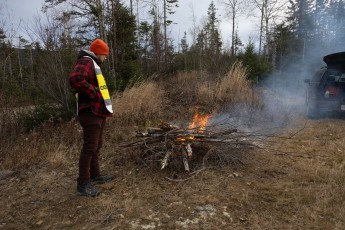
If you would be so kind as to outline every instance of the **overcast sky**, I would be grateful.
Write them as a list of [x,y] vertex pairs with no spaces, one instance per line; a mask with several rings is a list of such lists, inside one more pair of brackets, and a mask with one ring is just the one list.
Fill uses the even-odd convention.
[[[173,34],[176,36],[172,36],[176,39],[181,39],[185,30],[188,34],[193,27],[193,11],[195,16],[197,25],[200,25],[203,17],[207,17],[208,8],[212,0],[179,0],[179,8],[176,9],[176,13],[172,17],[173,21],[178,23],[173,26]],[[238,29],[238,33],[242,42],[247,43],[250,36],[255,42],[255,34],[259,34],[254,22],[253,20],[248,18],[243,17],[239,19]],[[220,21],[220,31],[223,39],[225,43],[230,43],[231,39],[231,32],[232,24],[229,20],[224,17],[224,10],[222,6],[218,3],[218,0],[214,0],[217,10],[217,17]]]
[[[185,31],[188,33],[188,42],[191,42],[190,32],[193,27],[193,12],[194,12],[197,25],[200,25],[202,18],[207,16],[207,10],[212,0],[179,0],[179,8],[176,9],[176,13],[170,17],[176,23],[172,27],[172,36],[175,41],[175,43],[181,39]],[[12,26],[15,30],[19,30],[19,33],[24,33],[23,26],[29,22],[33,21],[34,17],[41,14],[41,7],[45,0],[0,0],[0,6],[3,6],[2,12],[6,13],[6,24],[13,23]],[[251,37],[253,41],[257,41],[256,34],[258,34],[256,26],[252,19],[242,18],[238,25],[238,32],[241,39],[244,43],[248,42],[249,37]],[[221,34],[225,44],[229,44],[231,33],[231,22],[223,17],[224,12],[217,0],[213,1],[216,5],[218,18],[221,20],[220,28]],[[19,21],[23,19],[22,27],[18,28]]]
[[9,16],[13,21],[14,24],[18,24],[20,19],[24,20],[25,21],[31,21],[35,15],[41,13],[41,7],[44,2],[44,0],[0,0],[0,7],[2,7],[2,13],[5,13],[5,17],[7,20]]

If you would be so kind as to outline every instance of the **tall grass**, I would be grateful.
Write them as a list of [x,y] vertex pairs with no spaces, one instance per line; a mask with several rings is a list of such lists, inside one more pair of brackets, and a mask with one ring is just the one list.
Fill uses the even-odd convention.
[[10,97],[7,96],[1,93],[0,94],[0,137],[1,139],[5,138],[7,139],[13,136],[19,135],[19,134],[21,130],[21,125],[18,121],[18,114],[22,113],[23,111],[28,109],[28,107],[20,107],[16,105],[14,98]]
[[45,123],[38,129],[30,133],[24,133],[20,135],[17,135],[15,143],[8,143],[8,145],[4,145],[6,139],[2,139],[0,149],[2,153],[0,156],[0,168],[4,168],[17,170],[34,166],[41,163],[47,164],[51,164],[52,167],[57,167],[63,164],[70,157],[76,157],[78,154],[81,142],[81,134],[79,124],[73,120],[72,121],[58,125],[54,125],[51,123]]
[[208,111],[223,107],[230,107],[236,104],[245,104],[249,106],[259,107],[261,104],[259,97],[254,89],[253,89],[251,81],[247,80],[248,70],[241,62],[235,62],[227,74],[222,77],[217,77],[203,73],[202,75],[196,71],[186,72],[182,72],[172,76],[169,80],[164,82],[166,92],[167,96],[174,105],[181,106],[192,106],[190,107],[201,106]]
[[188,72],[180,72],[166,80],[162,81],[163,86],[164,84],[166,94],[169,99],[173,105],[182,106],[194,106],[197,102],[196,93],[199,87],[201,80],[198,72],[194,71],[190,71]]
[[235,62],[229,72],[225,76],[217,85],[215,95],[216,93],[216,100],[225,103],[232,103],[230,104],[239,103],[246,103],[254,105],[258,102],[257,96],[252,88],[252,84],[247,78],[248,73],[248,69],[240,62]]
[[252,84],[247,78],[248,72],[247,68],[243,66],[242,62],[235,62],[232,66],[229,72],[222,78],[218,80],[214,81],[206,81],[202,82],[198,85],[197,96],[199,103],[206,105],[211,105],[226,106],[226,107],[235,105],[236,104],[246,104],[250,106],[258,106],[260,102],[257,95],[252,86]]
[[164,92],[162,88],[158,86],[158,84],[154,82],[147,81],[140,84],[135,85],[131,88],[127,88],[123,93],[115,95],[112,99],[113,103],[114,111],[113,117],[120,121],[124,124],[131,122],[140,122],[144,121],[148,119],[153,119],[158,118],[162,115],[163,111],[162,109],[164,104]]

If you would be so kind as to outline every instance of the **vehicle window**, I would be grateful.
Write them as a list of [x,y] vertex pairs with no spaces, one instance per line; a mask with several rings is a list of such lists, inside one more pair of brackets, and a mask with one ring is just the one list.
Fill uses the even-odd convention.
[[330,83],[335,82],[339,82],[339,80],[340,80],[342,76],[342,72],[337,69],[328,69],[325,74],[325,78],[326,82]]
[[343,72],[340,77],[339,80],[339,82],[345,82],[345,73]]
[[322,70],[318,70],[314,75],[312,79],[313,82],[320,82],[322,77],[324,74],[326,70],[327,69],[320,69]]

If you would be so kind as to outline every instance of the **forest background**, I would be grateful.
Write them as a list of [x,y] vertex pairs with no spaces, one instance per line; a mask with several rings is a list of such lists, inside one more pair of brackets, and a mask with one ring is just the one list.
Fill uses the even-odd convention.
[[[47,111],[36,121],[29,120],[26,128],[31,129],[42,120],[53,117],[57,119],[70,119],[75,113],[75,103],[67,80],[75,62],[79,49],[87,49],[92,40],[97,37],[106,41],[110,48],[110,55],[102,69],[105,74],[111,92],[120,92],[148,79],[162,79],[171,77],[180,72],[196,71],[198,78],[203,79],[207,75],[219,80],[227,73],[235,62],[240,60],[248,70],[247,79],[254,85],[267,85],[277,89],[284,87],[299,92],[304,87],[303,79],[322,65],[322,57],[327,54],[344,50],[345,26],[345,5],[343,1],[271,0],[221,0],[217,1],[219,9],[215,7],[215,2],[211,1],[203,19],[199,22],[191,20],[192,27],[189,31],[185,31],[180,41],[174,41],[170,32],[175,25],[171,18],[173,14],[179,10],[179,0],[126,1],[114,0],[45,0],[42,9],[47,18],[34,18],[32,25],[27,27],[26,35],[13,33],[10,29],[10,22],[2,15],[0,26],[0,86],[1,106],[5,107],[37,105],[44,106],[40,113]],[[257,35],[258,41],[250,40],[245,45],[238,35],[238,18],[243,17],[257,17],[259,24]],[[232,26],[231,31],[230,45],[226,46],[219,28],[219,11],[223,13]],[[143,17],[138,8],[143,7],[148,10]],[[47,108],[47,103],[54,104],[53,108]],[[255,16],[249,12],[259,12]],[[3,5],[0,10],[5,10]]]
[[[343,0],[292,0],[288,1],[264,0],[229,0],[209,1],[209,7],[201,21],[194,20],[191,12],[190,29],[177,41],[173,39],[171,31],[178,26],[171,17],[180,10],[178,6],[183,0],[46,0],[42,7],[46,18],[33,18],[23,32],[11,30],[13,21],[8,20],[5,7],[0,0],[0,188],[0,228],[13,229],[41,228],[50,229],[179,229],[344,229],[345,200],[344,119],[332,119],[306,120],[302,113],[305,97],[305,78],[310,78],[315,70],[323,66],[322,57],[328,54],[345,51],[345,5]],[[114,114],[106,121],[101,168],[115,176],[114,182],[102,185],[102,194],[95,199],[85,199],[75,196],[75,188],[79,153],[82,146],[82,130],[76,118],[76,104],[68,80],[80,49],[87,49],[95,37],[101,38],[109,44],[110,56],[101,67],[111,92]],[[145,133],[151,127],[170,124],[188,128],[196,113],[210,117],[207,130],[237,130],[227,136],[233,142],[192,142],[193,157],[189,162],[191,173],[186,173],[179,155],[170,158],[167,165],[162,171],[161,163],[170,145],[163,141],[149,145],[125,147],[138,141],[137,133]],[[238,35],[241,29],[238,19],[254,16],[258,23],[256,38],[245,42]],[[224,37],[219,28],[219,20],[229,20],[231,37]],[[136,8],[145,8],[144,13]]]

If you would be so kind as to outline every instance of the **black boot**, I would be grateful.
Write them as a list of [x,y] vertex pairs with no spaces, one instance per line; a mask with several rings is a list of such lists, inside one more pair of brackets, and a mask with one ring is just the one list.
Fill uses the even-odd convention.
[[94,197],[98,195],[99,195],[100,191],[99,189],[95,187],[89,182],[85,184],[77,184],[77,195],[80,196],[85,196]]
[[91,182],[98,183],[96,184],[101,184],[111,181],[114,177],[110,175],[103,175],[101,176],[102,175],[94,177],[91,178]]

